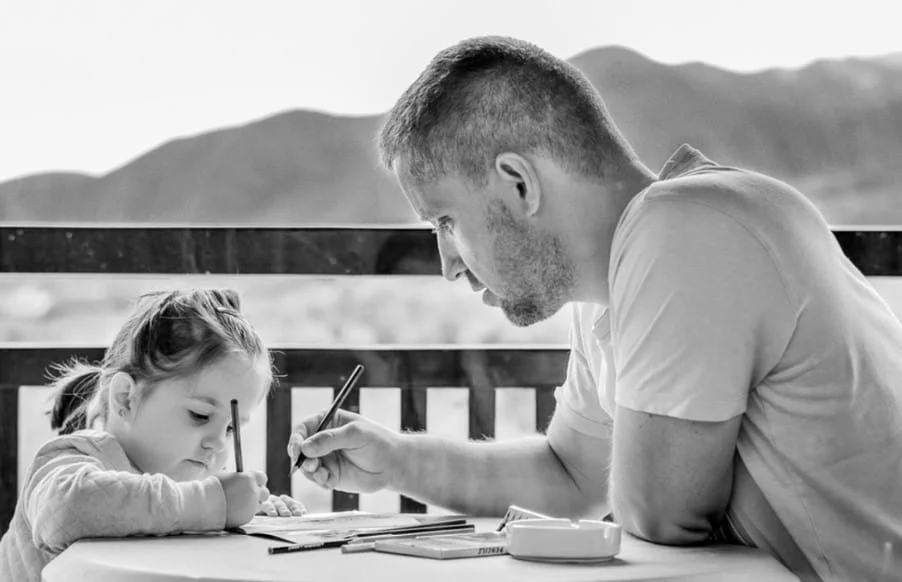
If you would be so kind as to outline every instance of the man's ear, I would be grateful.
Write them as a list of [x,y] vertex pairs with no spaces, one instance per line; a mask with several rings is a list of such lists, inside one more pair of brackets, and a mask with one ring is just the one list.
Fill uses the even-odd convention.
[[130,421],[134,416],[137,399],[137,387],[135,381],[129,374],[120,371],[114,374],[110,380],[109,393],[109,413],[122,418],[126,421]]
[[498,155],[495,160],[495,170],[501,180],[511,188],[511,197],[516,199],[507,201],[512,204],[517,204],[523,211],[526,216],[532,216],[538,212],[541,201],[541,190],[535,167],[530,160],[519,154],[509,152],[505,152]]

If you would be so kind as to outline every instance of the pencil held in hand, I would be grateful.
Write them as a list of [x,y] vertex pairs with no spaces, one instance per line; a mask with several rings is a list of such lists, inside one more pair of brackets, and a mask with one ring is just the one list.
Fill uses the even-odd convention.
[[[307,435],[307,438],[323,430],[332,420],[335,414],[350,392],[355,386],[360,376],[365,369],[363,365],[358,364],[353,371],[333,401],[316,428],[312,433]],[[298,447],[298,455],[291,470],[291,475],[298,469],[306,458]]]
[[231,399],[232,430],[234,445],[234,449],[236,472],[243,472],[243,459],[241,445],[238,403],[237,399]]

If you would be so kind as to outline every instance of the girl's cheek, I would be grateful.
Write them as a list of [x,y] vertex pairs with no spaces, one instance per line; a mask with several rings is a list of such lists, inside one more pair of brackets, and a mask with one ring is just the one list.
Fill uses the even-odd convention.
[[234,470],[234,467],[230,465],[229,461],[230,455],[228,451],[226,451],[217,455],[215,464],[212,470],[214,473],[222,471],[229,471]]

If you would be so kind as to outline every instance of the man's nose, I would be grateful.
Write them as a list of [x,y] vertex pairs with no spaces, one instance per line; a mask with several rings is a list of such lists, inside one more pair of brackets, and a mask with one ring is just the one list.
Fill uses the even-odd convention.
[[441,260],[441,265],[443,277],[447,280],[452,282],[456,280],[468,270],[459,255],[450,243],[444,242],[439,238],[438,247]]

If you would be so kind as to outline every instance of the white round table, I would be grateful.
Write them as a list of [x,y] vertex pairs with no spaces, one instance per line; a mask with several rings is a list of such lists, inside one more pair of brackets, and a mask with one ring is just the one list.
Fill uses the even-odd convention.
[[[681,580],[730,582],[789,581],[798,580],[773,558],[756,550],[734,546],[717,546],[686,548],[658,546],[624,535],[620,554],[614,561],[596,565],[566,565],[529,562],[515,559],[507,555],[449,560],[438,560],[370,552],[343,555],[337,548],[269,556],[267,548],[276,542],[257,537],[231,534],[211,534],[115,539],[93,539],[76,542],[45,568],[42,576],[43,582],[162,582],[167,581],[246,582],[323,582],[357,580],[361,582],[450,582],[509,581],[525,582],[554,580],[563,582],[619,580]],[[491,531],[498,519],[474,519],[478,531]]]

